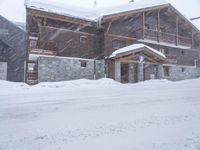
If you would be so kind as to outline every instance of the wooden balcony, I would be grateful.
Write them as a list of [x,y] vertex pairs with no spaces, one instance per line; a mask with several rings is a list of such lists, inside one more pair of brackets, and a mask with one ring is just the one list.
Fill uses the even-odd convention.
[[29,46],[30,44],[29,49],[29,53],[34,54],[49,55],[51,55],[56,56],[57,54],[57,43],[53,41],[42,41],[37,38],[31,37],[29,37],[30,41],[28,42],[30,43]]
[[142,39],[153,40],[151,41],[161,42],[165,43],[170,44],[188,47],[191,48],[192,46],[192,38],[181,36],[176,37],[176,35],[171,33],[162,32],[158,32],[157,30],[148,29],[144,29],[144,33],[142,29],[140,30],[138,30],[136,36],[137,38]]

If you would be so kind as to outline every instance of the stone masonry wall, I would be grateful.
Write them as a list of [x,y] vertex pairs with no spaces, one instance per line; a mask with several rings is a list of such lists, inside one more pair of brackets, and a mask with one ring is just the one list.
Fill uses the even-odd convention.
[[[158,73],[160,68],[158,68],[158,65],[146,65],[145,68],[145,80],[149,80],[154,78],[153,77],[154,75],[155,79],[157,79],[161,78],[170,80],[175,81],[183,80],[188,79],[196,78],[200,77],[200,68],[190,67],[174,66],[164,66],[162,70],[161,69],[162,73],[162,76],[164,77],[158,77]],[[165,76],[164,73],[164,68],[167,67],[169,68],[169,76]]]
[[187,79],[197,78],[200,77],[200,68],[190,67],[186,67],[174,66],[170,66],[169,69],[169,76],[164,76],[164,78],[174,81],[177,81]]
[[[90,59],[69,58],[55,57],[39,57],[38,60],[38,81],[41,82],[61,81],[73,80],[85,78],[86,79],[94,79],[94,72],[96,75],[96,79],[102,78],[105,76],[104,71],[105,67],[104,62],[104,60],[96,60],[94,64],[94,60]],[[86,62],[86,67],[81,67],[81,62]],[[96,64],[95,66],[93,65]]]

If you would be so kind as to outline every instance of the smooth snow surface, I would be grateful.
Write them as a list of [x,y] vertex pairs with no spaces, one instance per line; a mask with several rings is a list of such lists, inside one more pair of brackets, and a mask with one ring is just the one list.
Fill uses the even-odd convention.
[[0,81],[0,150],[200,150],[200,79],[187,80],[179,82],[172,82],[165,80],[155,80],[143,82],[136,84],[121,84],[109,79],[102,79],[96,81],[82,80],[52,83],[41,83],[35,86],[29,86],[23,83],[13,83],[4,81]]
[[166,56],[162,53],[155,49],[144,44],[132,44],[132,45],[119,49],[115,51],[111,54],[110,58],[115,57],[120,54],[125,53],[131,51],[137,50],[142,48],[146,48],[153,53],[158,55],[159,56],[163,58],[166,58]]

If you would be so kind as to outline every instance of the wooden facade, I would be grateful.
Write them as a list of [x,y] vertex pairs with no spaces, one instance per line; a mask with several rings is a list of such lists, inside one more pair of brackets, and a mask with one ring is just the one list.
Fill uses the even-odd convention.
[[[29,54],[36,54],[51,55],[67,57],[74,57],[96,59],[102,59],[107,58],[116,50],[130,45],[136,43],[143,43],[154,48],[163,53],[167,56],[165,63],[169,64],[191,66],[200,65],[200,38],[199,30],[190,22],[184,17],[172,6],[169,4],[160,6],[125,12],[102,16],[99,21],[90,21],[74,17],[60,15],[31,8],[27,8],[27,48]],[[108,61],[108,77],[114,78],[113,69],[113,61]],[[27,73],[27,77],[36,75],[38,73],[33,69],[31,72],[28,68]],[[31,59],[28,63],[34,63]],[[37,62],[35,62],[35,66],[37,67]],[[124,63],[123,66],[127,66]]]

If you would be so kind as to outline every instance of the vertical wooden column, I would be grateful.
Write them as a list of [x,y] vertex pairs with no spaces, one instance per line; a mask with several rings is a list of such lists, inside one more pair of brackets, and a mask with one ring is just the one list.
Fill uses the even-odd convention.
[[46,26],[47,24],[47,18],[44,18],[44,21],[43,26]]
[[178,45],[178,41],[179,37],[178,38],[179,33],[178,30],[179,28],[178,23],[179,25],[179,20],[177,16],[176,21],[176,45]]
[[129,83],[134,83],[135,82],[134,78],[135,80],[134,76],[135,72],[134,74],[134,66],[135,68],[134,63],[130,63],[129,66]]
[[115,80],[119,82],[121,82],[121,62],[116,60],[115,63]]
[[191,37],[192,35],[191,40],[192,38],[191,43],[191,47],[193,47],[194,43],[194,30],[192,28],[192,32]]
[[144,66],[143,62],[139,62],[141,63],[138,63],[138,82],[140,82],[144,80],[144,68],[143,70]]
[[157,41],[160,42],[160,10],[158,10],[157,13]]
[[144,39],[145,35],[145,12],[143,12],[142,15],[142,39]]

